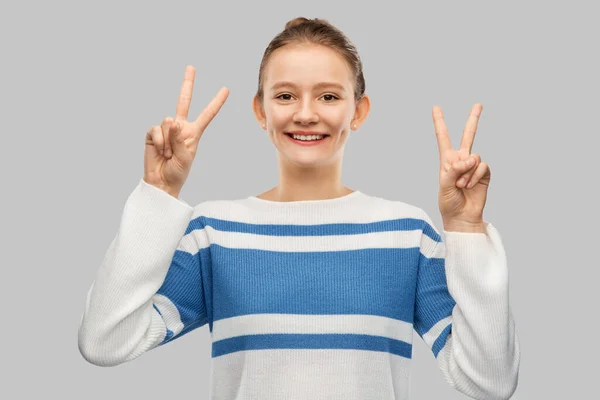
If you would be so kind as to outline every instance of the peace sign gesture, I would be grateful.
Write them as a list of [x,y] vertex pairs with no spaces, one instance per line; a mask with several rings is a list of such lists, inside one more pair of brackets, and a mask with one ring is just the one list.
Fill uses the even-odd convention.
[[153,126],[147,133],[144,159],[145,181],[177,197],[183,186],[189,174],[193,160],[196,154],[199,140],[208,125],[216,115],[228,97],[229,90],[223,87],[208,105],[200,114],[195,121],[187,121],[189,109],[192,97],[195,75],[195,68],[191,65],[186,67],[184,79],[176,108],[176,118],[166,117],[160,126]]
[[441,109],[438,105],[433,108],[432,114],[439,151],[440,161],[440,185],[438,197],[438,202],[444,225],[445,230],[472,232],[483,232],[483,209],[485,205],[491,174],[490,168],[485,162],[481,162],[480,156],[471,152],[479,119],[483,108],[482,104],[474,104],[465,126],[459,150],[453,150],[445,123]]

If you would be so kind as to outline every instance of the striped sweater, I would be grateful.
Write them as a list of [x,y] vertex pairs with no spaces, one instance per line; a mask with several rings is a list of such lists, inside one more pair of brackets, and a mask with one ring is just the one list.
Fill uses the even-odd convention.
[[89,289],[79,326],[78,345],[84,360],[99,366],[113,366],[133,360],[154,348],[164,345],[207,324],[212,343],[210,399],[287,400],[291,399],[356,400],[409,399],[413,329],[431,350],[445,379],[452,387],[474,399],[508,399],[517,387],[519,365],[519,347],[508,299],[508,274],[505,252],[498,232],[490,222],[485,222],[486,233],[443,232],[443,238],[423,209],[408,204],[368,195],[359,191],[334,199],[275,202],[252,196],[242,199],[205,201],[194,207],[141,180],[127,199],[118,230]]

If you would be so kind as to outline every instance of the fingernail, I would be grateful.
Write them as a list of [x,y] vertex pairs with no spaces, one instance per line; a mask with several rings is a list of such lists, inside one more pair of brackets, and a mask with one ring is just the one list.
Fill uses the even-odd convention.
[[458,182],[460,186],[461,185],[462,186],[464,184],[466,180],[465,178],[461,178]]
[[475,160],[471,157],[466,160],[468,166],[472,166],[473,165]]

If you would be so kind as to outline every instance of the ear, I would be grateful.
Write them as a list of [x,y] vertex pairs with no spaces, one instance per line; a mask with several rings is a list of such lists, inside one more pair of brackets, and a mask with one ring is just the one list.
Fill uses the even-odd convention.
[[368,95],[363,95],[363,97],[357,102],[354,116],[352,120],[350,125],[351,129],[356,130],[359,128],[366,119],[370,111],[370,99]]
[[253,111],[257,120],[263,129],[267,128],[266,127],[266,118],[264,110],[260,101],[257,95],[255,95],[253,99],[252,104]]

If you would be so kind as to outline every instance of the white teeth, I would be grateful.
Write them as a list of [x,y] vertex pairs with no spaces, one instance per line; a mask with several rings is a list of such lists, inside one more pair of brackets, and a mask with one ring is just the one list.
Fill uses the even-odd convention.
[[318,140],[323,138],[323,135],[292,135],[294,139],[301,140],[309,141],[314,140]]

